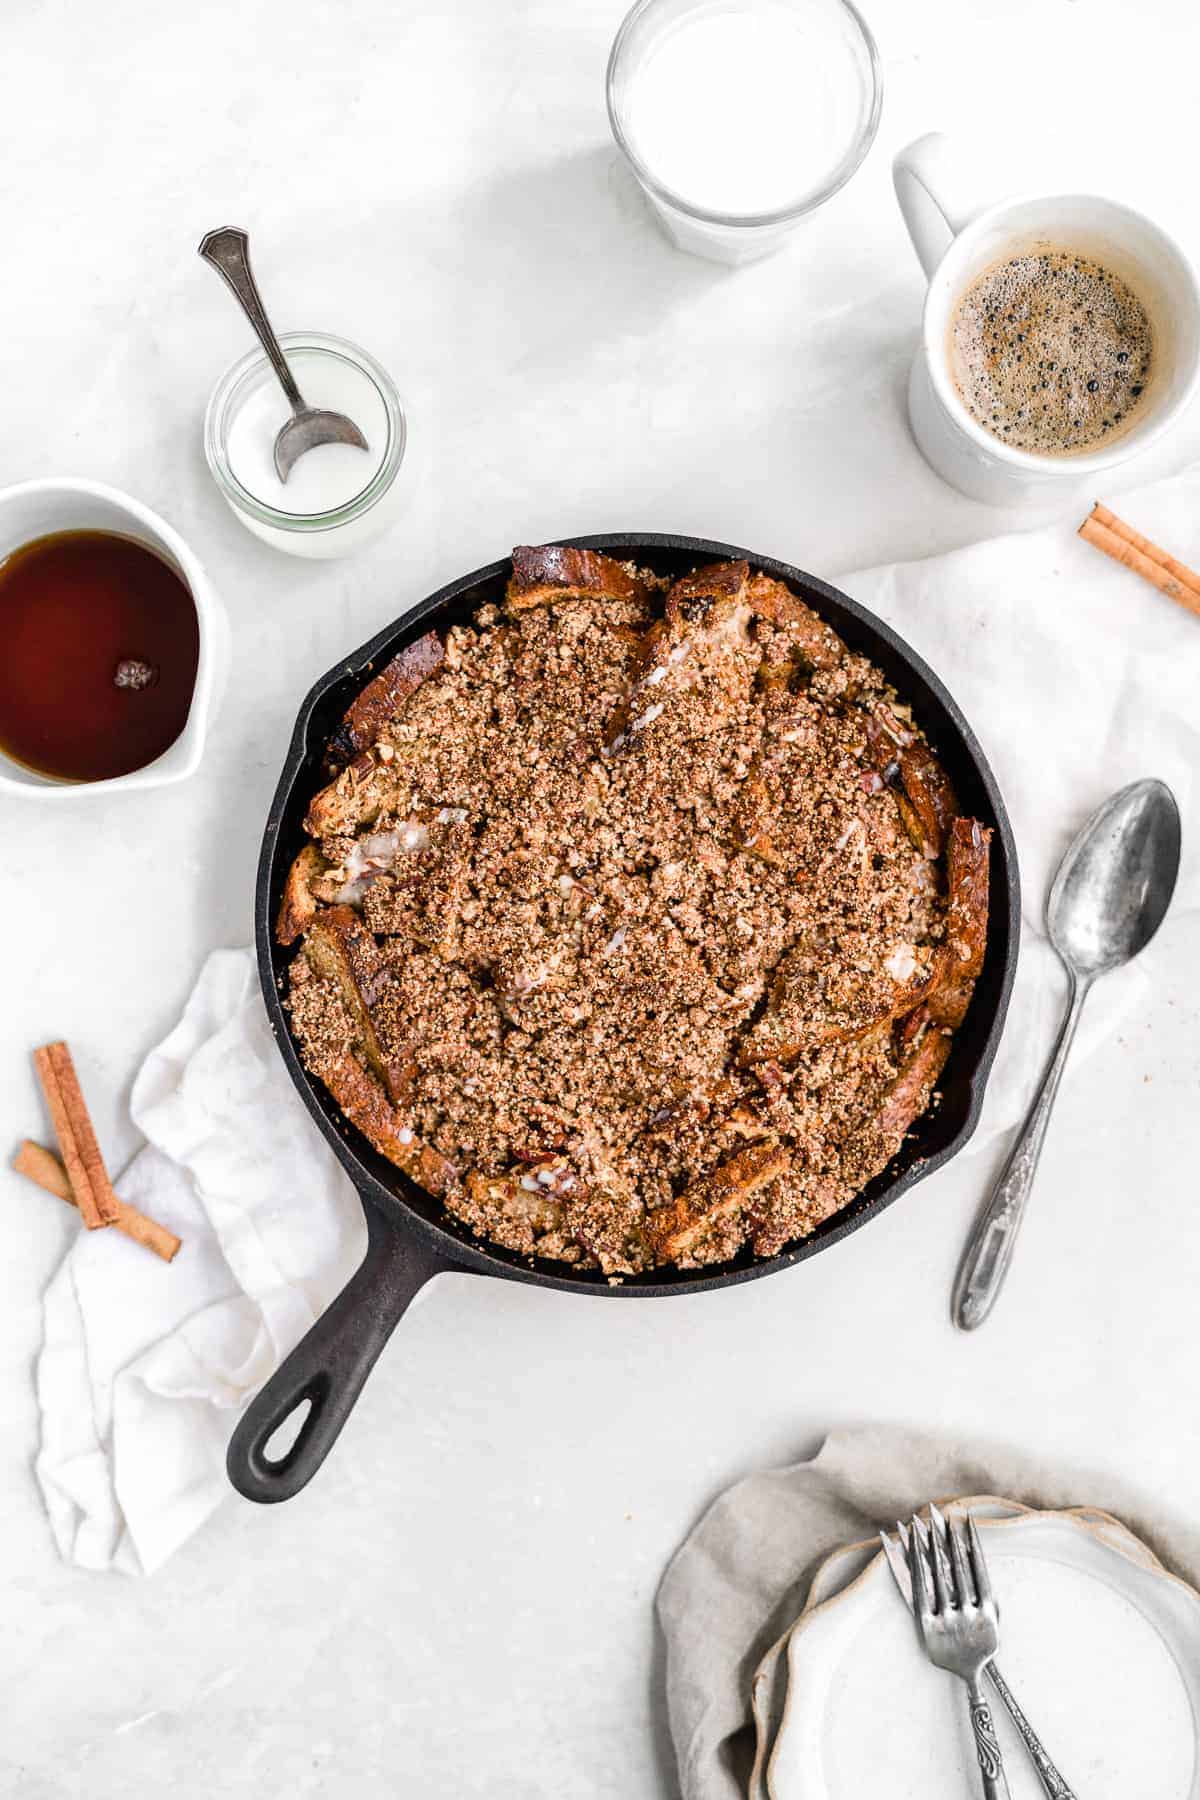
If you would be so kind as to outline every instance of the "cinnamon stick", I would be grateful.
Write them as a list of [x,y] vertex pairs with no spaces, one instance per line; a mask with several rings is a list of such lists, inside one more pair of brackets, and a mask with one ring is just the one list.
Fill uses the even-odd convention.
[[43,1090],[51,1120],[80,1214],[88,1229],[97,1229],[107,1223],[101,1212],[86,1165],[79,1147],[52,1055],[52,1046],[44,1046],[34,1050],[34,1063]]
[[[29,1139],[22,1141],[13,1162],[13,1168],[47,1192],[53,1193],[70,1204],[78,1205],[66,1170],[54,1153]],[[118,1215],[114,1222],[115,1229],[169,1263],[181,1247],[181,1240],[164,1227],[118,1199]]]
[[[118,1201],[112,1188],[69,1049],[65,1042],[57,1041],[35,1052],[35,1058],[51,1110],[57,1104],[59,1110],[54,1122],[73,1189],[79,1197],[79,1209],[89,1229],[114,1223],[117,1217]],[[82,1170],[82,1180],[88,1199],[84,1199],[77,1170]],[[64,1127],[70,1143],[70,1150],[62,1135]],[[51,1087],[56,1087],[56,1099],[51,1098]]]
[[1195,614],[1200,615],[1200,575],[1128,525],[1101,503],[1096,503],[1091,513],[1079,529],[1079,535],[1119,563],[1144,578],[1165,595]]

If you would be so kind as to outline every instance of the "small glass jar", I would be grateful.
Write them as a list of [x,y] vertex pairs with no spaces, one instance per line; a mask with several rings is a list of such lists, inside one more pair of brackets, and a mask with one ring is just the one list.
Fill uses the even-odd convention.
[[228,504],[247,529],[277,549],[305,558],[326,559],[350,554],[388,529],[405,503],[411,472],[407,422],[400,396],[386,371],[361,348],[345,340],[315,332],[280,333],[280,341],[307,404],[344,411],[358,423],[368,441],[367,453],[345,446],[332,446],[334,456],[364,459],[362,485],[337,500],[323,503],[313,497],[313,460],[327,456],[326,446],[311,450],[294,466],[291,478],[302,506],[305,485],[309,490],[307,510],[288,510],[288,491],[274,474],[270,456],[276,431],[289,415],[288,405],[267,358],[257,349],[238,361],[220,378],[209,400],[204,423],[205,454],[212,475]]

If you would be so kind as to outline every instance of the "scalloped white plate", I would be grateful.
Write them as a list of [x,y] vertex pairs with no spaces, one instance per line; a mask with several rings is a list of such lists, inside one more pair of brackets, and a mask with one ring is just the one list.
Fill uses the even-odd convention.
[[[1000,1664],[1055,1761],[1083,1800],[1200,1800],[1196,1721],[1200,1719],[1200,1595],[1165,1572],[1118,1523],[1098,1514],[1023,1514],[983,1522],[984,1545],[1003,1610]],[[787,1696],[766,1771],[766,1789],[774,1800],[957,1800],[979,1791],[961,1685],[929,1665],[881,1556],[855,1571],[867,1548],[859,1546],[832,1558],[814,1585],[819,1598],[792,1630],[786,1646]],[[996,1707],[1013,1800],[1042,1800],[1042,1791],[1006,1715]]]
[[[769,1800],[766,1782],[766,1766],[781,1724],[786,1700],[788,1641],[802,1619],[817,1607],[827,1605],[844,1595],[881,1552],[877,1538],[840,1546],[817,1568],[800,1615],[767,1652],[755,1673],[751,1691],[751,1709],[756,1731],[756,1752],[746,1800]],[[979,1518],[1012,1518],[1032,1511],[1021,1503],[988,1495],[964,1497],[941,1502],[946,1516],[957,1516],[965,1508]],[[1132,1534],[1124,1534],[1134,1554],[1150,1555]],[[1094,1518],[1108,1520],[1109,1516],[1094,1514]]]

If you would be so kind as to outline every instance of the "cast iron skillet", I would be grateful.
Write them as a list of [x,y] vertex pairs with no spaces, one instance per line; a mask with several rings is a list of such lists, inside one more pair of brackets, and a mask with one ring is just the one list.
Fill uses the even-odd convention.
[[[918,1122],[893,1161],[849,1206],[793,1248],[765,1262],[744,1255],[714,1271],[658,1270],[611,1287],[602,1274],[517,1255],[484,1243],[372,1148],[342,1116],[332,1099],[300,1063],[280,995],[291,954],[274,943],[273,927],[285,875],[305,839],[301,824],[309,799],[324,780],[320,767],[327,742],[370,673],[424,631],[470,620],[478,605],[501,599],[511,566],[507,558],[459,579],[435,593],[344,660],[313,687],[300,711],[264,835],[256,888],[256,950],[267,1012],[284,1061],[308,1110],[361,1194],[368,1228],[367,1255],[349,1283],[253,1401],[233,1434],[226,1463],[232,1484],[249,1499],[267,1503],[292,1497],[309,1481],[331,1449],[381,1348],[417,1291],[440,1271],[473,1272],[580,1293],[628,1299],[715,1290],[778,1272],[818,1254],[873,1218],[917,1181],[945,1164],[972,1135],[1007,1010],[1018,952],[1020,886],[1012,830],[993,775],[969,726],[936,675],[887,626],[833,587],[784,563],[715,541],[658,534],[615,534],[565,539],[673,576],[712,560],[742,558],[788,585],[819,612],[848,644],[878,665],[910,706],[953,782],[965,812],[993,826],[989,940],[985,967],[941,1080],[942,1104]],[[276,1459],[265,1454],[271,1436],[306,1401],[310,1407],[290,1448]]]

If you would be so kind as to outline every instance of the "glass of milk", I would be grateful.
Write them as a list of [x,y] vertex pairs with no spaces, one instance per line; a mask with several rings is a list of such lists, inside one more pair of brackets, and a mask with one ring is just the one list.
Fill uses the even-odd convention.
[[410,484],[399,477],[409,472],[407,422],[401,400],[389,376],[372,357],[352,343],[317,332],[280,333],[280,341],[307,405],[343,412],[361,428],[369,449],[343,444],[322,445],[306,451],[293,466],[286,484],[279,479],[272,459],[275,436],[291,412],[276,376],[261,351],[251,352],[225,373],[210,396],[204,425],[205,452],[212,475],[235,514],[250,531],[280,550],[312,559],[344,556],[379,535],[393,522]]
[[883,92],[878,54],[870,31],[849,0],[638,0],[617,33],[607,69],[607,103],[613,133],[671,239],[681,248],[714,260],[738,264],[779,249],[796,225],[842,187],[864,159],[878,126]]

